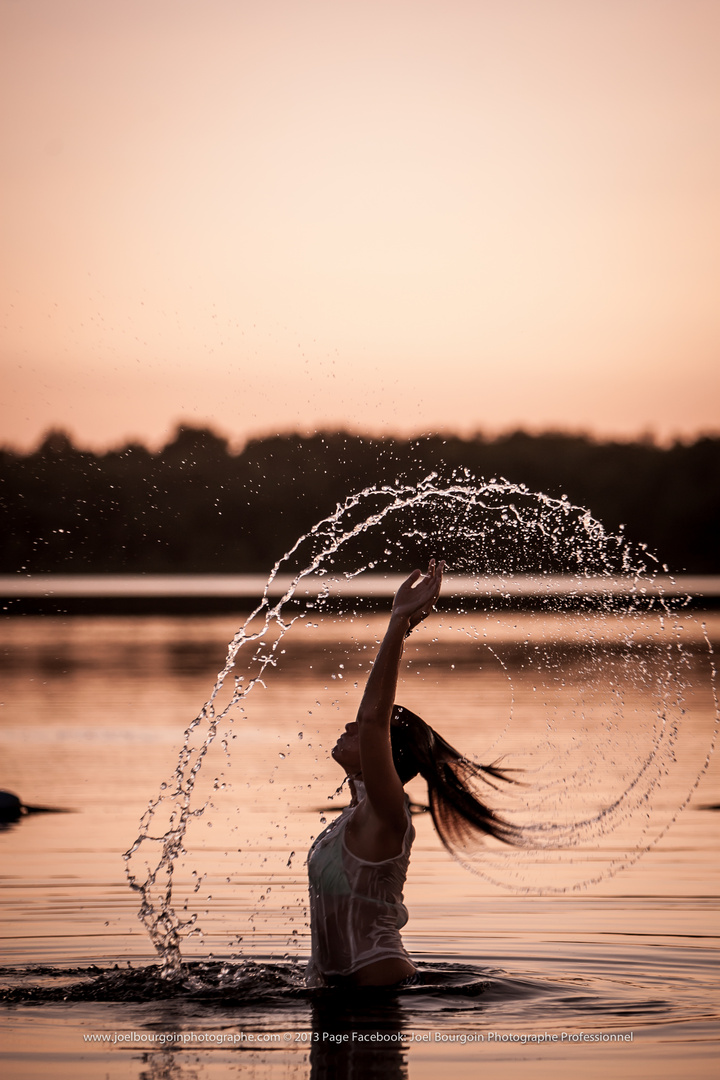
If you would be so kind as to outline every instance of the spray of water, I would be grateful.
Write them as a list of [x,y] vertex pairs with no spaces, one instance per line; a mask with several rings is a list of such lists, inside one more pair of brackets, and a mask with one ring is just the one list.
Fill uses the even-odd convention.
[[[181,943],[198,916],[181,917],[173,905],[173,874],[191,821],[203,815],[208,804],[196,805],[196,780],[221,725],[276,665],[282,641],[297,621],[330,609],[340,615],[352,612],[354,600],[346,585],[364,573],[404,572],[437,554],[481,596],[489,579],[496,583],[497,597],[483,600],[485,607],[507,603],[517,582],[530,574],[537,581],[543,615],[571,615],[592,595],[586,640],[569,653],[545,637],[524,644],[538,682],[538,707],[547,713],[543,743],[515,757],[523,770],[523,783],[500,795],[499,812],[522,827],[523,845],[513,852],[469,848],[456,853],[461,862],[490,881],[519,890],[565,891],[595,882],[632,863],[662,835],[692,795],[700,776],[660,830],[651,830],[652,813],[666,776],[674,764],[687,687],[683,625],[685,601],[664,596],[657,582],[658,564],[644,548],[633,548],[623,534],[609,534],[587,510],[504,481],[478,481],[465,472],[442,482],[435,473],[418,483],[374,486],[352,495],[292,546],[273,568],[260,601],[234,636],[209,698],[186,730],[175,773],[142,815],[138,837],[124,856],[129,883],[140,895],[140,917],[162,961],[164,975],[179,971]],[[578,880],[573,854],[618,832],[617,856]],[[553,688],[563,685],[568,663],[580,691],[577,712],[569,726],[553,704]],[[610,666],[611,697],[593,701],[599,653]],[[652,699],[651,731],[632,726],[632,705],[639,698]],[[456,612],[465,633],[482,640],[469,609]],[[574,588],[556,594],[551,587],[557,575],[573,575]],[[244,676],[232,674],[241,649],[251,656]],[[549,866],[560,874],[538,886],[533,879]],[[169,825],[162,833],[155,824],[160,808]],[[233,676],[232,691],[224,705],[220,693]],[[279,579],[288,584],[274,601]],[[496,739],[503,753],[503,736],[510,723]],[[302,588],[320,580],[321,590]],[[332,587],[345,582],[339,594]]]

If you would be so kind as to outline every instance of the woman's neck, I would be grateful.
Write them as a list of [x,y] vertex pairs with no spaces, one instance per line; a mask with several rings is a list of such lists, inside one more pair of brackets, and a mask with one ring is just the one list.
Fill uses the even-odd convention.
[[351,805],[355,807],[365,796],[365,785],[362,777],[362,773],[358,773],[353,776],[348,776],[348,780],[351,797]]

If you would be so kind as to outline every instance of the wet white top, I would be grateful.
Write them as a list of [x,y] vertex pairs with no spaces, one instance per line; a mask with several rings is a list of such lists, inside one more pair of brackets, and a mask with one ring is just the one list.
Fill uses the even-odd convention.
[[[375,961],[390,957],[409,958],[403,946],[399,931],[407,922],[408,914],[403,902],[403,890],[415,833],[406,800],[407,826],[401,852],[395,857],[377,863],[357,858],[345,845],[345,830],[356,806],[347,807],[314,842],[308,856],[312,943],[311,959],[307,972],[308,986],[322,986],[329,976],[346,976]],[[364,785],[356,783],[358,803],[365,797]]]

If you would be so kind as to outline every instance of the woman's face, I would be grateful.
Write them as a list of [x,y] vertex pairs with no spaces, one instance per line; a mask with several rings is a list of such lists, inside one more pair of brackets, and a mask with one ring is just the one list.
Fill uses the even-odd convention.
[[357,722],[353,721],[346,725],[345,729],[341,734],[331,752],[331,756],[346,772],[350,776],[355,775],[361,771],[361,764],[359,744],[359,734]]

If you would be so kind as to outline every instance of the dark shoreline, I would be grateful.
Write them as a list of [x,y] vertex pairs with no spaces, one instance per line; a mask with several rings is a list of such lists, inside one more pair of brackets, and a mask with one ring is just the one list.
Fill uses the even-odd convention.
[[[242,622],[257,606],[231,597],[201,596],[125,596],[121,597],[44,597],[0,598],[0,613],[6,617],[39,616],[169,616],[232,615]],[[589,612],[602,610],[607,614],[629,614],[629,609],[618,604],[617,608],[610,606],[597,596],[555,597],[552,602],[540,597],[494,597],[490,603],[486,598],[471,597],[459,598],[461,611],[486,611],[545,612],[549,614]],[[347,599],[324,600],[320,614],[347,614],[351,611],[370,613],[387,611],[388,605],[384,598],[361,597],[349,604]],[[682,604],[682,609],[695,613],[720,610],[720,596],[697,596]],[[458,612],[458,597],[454,602],[440,601],[436,607],[439,612]],[[656,601],[634,606],[633,612],[638,613],[647,610],[659,610]],[[315,605],[297,605],[296,610],[319,610]],[[680,605],[672,598],[671,610],[677,612]],[[285,605],[284,611],[289,612],[292,606]]]

